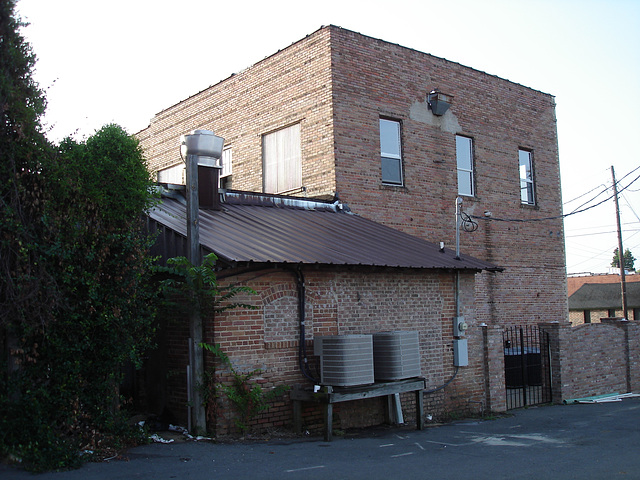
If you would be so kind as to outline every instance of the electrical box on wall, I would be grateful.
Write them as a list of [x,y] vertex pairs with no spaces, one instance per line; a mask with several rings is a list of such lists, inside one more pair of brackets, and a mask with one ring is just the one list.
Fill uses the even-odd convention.
[[467,339],[454,339],[453,342],[454,362],[454,366],[459,367],[464,366],[468,366],[468,354]]
[[466,335],[466,330],[468,329],[468,325],[465,320],[464,316],[454,317],[453,324],[453,337],[462,337]]

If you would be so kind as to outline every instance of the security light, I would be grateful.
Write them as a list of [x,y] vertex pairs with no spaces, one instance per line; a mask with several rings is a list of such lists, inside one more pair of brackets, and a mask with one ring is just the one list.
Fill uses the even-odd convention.
[[436,90],[432,90],[428,95],[428,103],[434,115],[440,116],[444,115],[451,105],[453,99],[452,95],[445,94]]

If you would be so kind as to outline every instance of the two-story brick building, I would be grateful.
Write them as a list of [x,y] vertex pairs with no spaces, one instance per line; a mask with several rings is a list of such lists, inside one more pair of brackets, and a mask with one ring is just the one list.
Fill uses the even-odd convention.
[[[165,183],[180,183],[184,174],[178,146],[178,137],[195,129],[208,129],[225,138],[222,188],[340,202],[357,215],[453,250],[456,245],[456,198],[462,198],[461,209],[478,228],[460,233],[460,251],[504,270],[499,273],[490,268],[464,279],[465,285],[472,290],[467,311],[472,372],[459,376],[456,394],[439,394],[432,407],[443,411],[456,395],[455,409],[471,401],[500,411],[505,405],[496,400],[504,389],[504,380],[500,381],[502,347],[500,342],[483,342],[482,329],[498,332],[503,326],[554,321],[567,322],[567,300],[561,196],[554,97],[467,66],[329,25],[252,66],[157,114],[138,135],[152,171]],[[409,319],[432,315],[438,322],[436,357],[450,354],[452,310],[450,300],[454,283],[451,268],[427,273],[440,279],[434,284],[439,291],[436,311],[424,316],[425,304],[402,313],[401,329],[423,328]],[[295,283],[290,277],[284,287],[263,286],[272,293],[260,293],[260,310],[253,312],[258,345],[267,343],[265,325],[270,303],[278,299],[274,289],[294,291],[286,298],[296,298]],[[387,295],[390,289],[374,287],[366,296],[353,282],[363,281],[363,274],[349,271],[353,310],[338,308],[340,315],[353,315],[362,299]],[[258,363],[274,370],[262,354],[234,348],[232,334],[227,345],[248,365]],[[432,376],[428,361],[423,363],[423,375],[433,378],[434,386],[447,379],[453,371],[448,358]],[[374,326],[370,316],[351,331],[364,333],[396,326],[387,319]],[[437,111],[432,92],[439,92],[450,107],[445,112]],[[383,309],[385,315],[394,315],[405,307],[398,303]],[[401,273],[395,269],[391,275],[397,286]],[[218,342],[219,327],[209,339]],[[424,290],[416,295],[433,295]]]

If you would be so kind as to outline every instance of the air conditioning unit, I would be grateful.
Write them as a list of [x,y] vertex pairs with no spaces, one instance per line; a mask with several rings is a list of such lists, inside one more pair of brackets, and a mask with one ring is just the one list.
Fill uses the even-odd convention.
[[355,335],[346,335],[315,337],[314,342],[314,354],[320,357],[321,375],[321,381],[322,385],[341,386],[349,386],[369,384],[374,383],[373,353],[373,343],[371,335]]
[[376,381],[391,381],[421,376],[420,355],[418,331],[391,331],[389,332],[381,332],[373,334],[374,369]]

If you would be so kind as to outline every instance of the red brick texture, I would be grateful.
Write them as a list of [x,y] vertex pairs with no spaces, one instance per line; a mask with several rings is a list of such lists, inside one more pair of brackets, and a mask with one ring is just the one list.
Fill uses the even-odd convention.
[[[455,245],[455,199],[457,195],[455,133],[473,137],[474,148],[476,196],[464,198],[463,211],[478,218],[479,230],[461,234],[461,251],[505,267],[504,273],[483,273],[476,282],[478,317],[488,324],[508,325],[567,320],[567,291],[565,269],[562,213],[554,96],[443,59],[335,27],[325,27],[255,65],[155,115],[149,127],[138,134],[152,171],[180,163],[177,138],[195,128],[209,128],[225,138],[225,143],[233,149],[233,173],[230,188],[262,192],[262,135],[294,123],[301,123],[304,196],[330,198],[337,194],[356,213],[434,242],[444,241],[450,247]],[[379,118],[394,118],[402,123],[402,151],[405,183],[401,187],[382,185],[380,165]],[[536,206],[520,204],[518,152],[520,148],[532,150],[535,175]],[[442,117],[433,116],[426,103],[427,93],[436,88],[455,96],[450,110]]]
[[575,327],[558,324],[542,324],[543,328],[550,333],[550,341],[552,360],[553,401],[557,403],[571,399],[614,393],[625,393],[640,390],[640,376],[637,371],[640,364],[640,327],[638,323],[613,319],[602,319],[602,323],[594,324],[585,324]]
[[[457,194],[455,134],[462,134],[473,138],[476,195],[464,198],[463,210],[480,225],[476,232],[460,234],[461,251],[504,267],[504,272],[463,275],[462,303],[469,328],[469,367],[461,367],[455,380],[447,388],[425,396],[426,412],[504,410],[504,375],[500,329],[504,326],[554,320],[567,323],[567,293],[564,256],[564,242],[554,99],[551,95],[433,56],[329,25],[242,71],[157,114],[139,135],[151,172],[180,163],[178,137],[195,129],[211,129],[233,149],[233,174],[228,188],[262,192],[262,135],[299,122],[301,130],[303,196],[341,199],[357,214],[426,239],[455,247],[455,201]],[[452,318],[454,314],[453,273],[307,269],[307,339],[323,334],[369,333],[390,329],[419,330],[424,374],[429,388],[440,386],[454,375],[452,344]],[[259,293],[250,299],[259,310],[229,312],[207,323],[207,340],[221,344],[239,368],[262,368],[264,386],[305,382],[298,369],[297,295],[293,275],[281,272],[252,279],[250,275],[242,278]],[[379,118],[401,121],[404,186],[387,186],[381,180]],[[535,175],[536,206],[521,205],[517,149],[532,150]],[[455,97],[448,113],[436,118],[426,104],[427,93],[436,88]],[[264,427],[287,425],[291,406],[286,398],[257,421]],[[340,423],[347,424],[358,406],[342,405],[335,410]],[[216,426],[221,432],[232,429],[222,406]],[[318,410],[308,406],[304,419],[310,426],[319,423]],[[370,421],[378,420],[381,402],[371,401]],[[185,385],[175,378],[172,389],[182,395]],[[184,337],[170,340],[184,346]]]
[[[327,269],[304,270],[306,278],[306,344],[313,371],[316,363],[313,353],[313,339],[319,335],[362,334],[394,330],[415,330],[419,332],[422,375],[426,378],[428,388],[439,387],[454,375],[452,341],[452,324],[455,311],[454,294],[455,282],[453,273],[435,274],[417,270]],[[300,371],[298,351],[299,339],[297,284],[294,272],[272,270],[228,278],[228,282],[251,287],[256,293],[234,299],[257,306],[257,310],[239,309],[227,311],[205,321],[205,337],[207,342],[220,344],[238,371],[262,370],[256,380],[266,389],[280,385],[309,384]],[[473,305],[464,302],[463,312],[469,324],[470,366],[460,368],[455,381],[446,389],[425,397],[425,411],[436,417],[451,411],[479,412],[487,407],[484,359],[483,332],[475,320]],[[382,423],[384,418],[383,399],[336,404],[334,421],[337,429]],[[290,428],[292,421],[292,405],[286,395],[277,401],[251,425],[253,429]],[[210,426],[219,435],[235,432],[234,414],[227,401],[221,400],[210,417]],[[187,322],[173,324],[170,354],[186,367]],[[185,421],[186,385],[177,374],[173,379],[172,388],[178,398],[172,404],[180,420]],[[307,430],[318,429],[322,424],[322,415],[319,407],[305,406],[303,421]],[[472,298],[474,274],[461,274],[461,299]],[[411,394],[402,396],[406,422],[415,417],[415,403]],[[219,369],[217,374],[225,379],[226,371]],[[207,358],[207,364],[212,367],[212,358]]]

